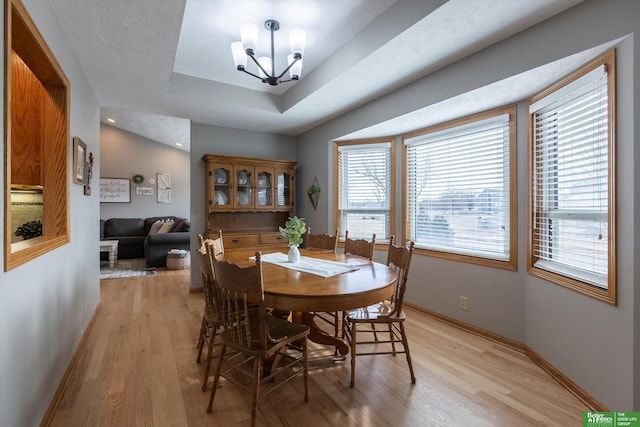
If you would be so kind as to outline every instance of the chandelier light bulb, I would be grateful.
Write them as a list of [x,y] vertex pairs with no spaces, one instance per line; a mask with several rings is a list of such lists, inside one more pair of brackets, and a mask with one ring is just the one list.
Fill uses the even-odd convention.
[[303,30],[297,29],[293,29],[290,33],[290,48],[293,55],[299,54],[301,59],[304,53],[305,44],[306,40],[306,34]]
[[301,74],[302,65],[302,61],[301,59],[294,63],[294,54],[289,54],[287,58],[288,62],[288,65],[290,65],[289,72],[290,78],[293,80],[297,80],[300,78]]
[[242,71],[246,69],[247,57],[246,53],[244,49],[242,41],[236,41],[231,44],[231,48],[233,57],[234,64],[237,70]]
[[251,23],[246,23],[241,26],[241,38],[243,46],[247,55],[253,55],[257,46],[258,34],[258,28],[255,24]]

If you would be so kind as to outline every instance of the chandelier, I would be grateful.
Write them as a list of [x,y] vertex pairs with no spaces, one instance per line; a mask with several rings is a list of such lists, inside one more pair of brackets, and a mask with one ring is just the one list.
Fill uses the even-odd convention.
[[[272,19],[265,21],[264,26],[271,33],[271,57],[264,56],[256,59],[255,54],[255,50],[257,45],[258,29],[255,24],[244,24],[241,28],[241,41],[236,41],[231,44],[232,53],[236,69],[246,73],[259,79],[263,82],[275,86],[280,83],[296,80],[300,78],[302,66],[302,58],[304,50],[305,40],[305,35],[304,31],[297,29],[292,30],[290,34],[290,44],[291,52],[287,58],[288,65],[280,74],[276,75],[275,68],[274,41],[274,33],[279,30],[280,26],[279,21]],[[247,57],[251,58],[258,68],[258,75],[246,70],[247,61]],[[287,80],[282,80],[282,78],[288,71],[290,78]]]

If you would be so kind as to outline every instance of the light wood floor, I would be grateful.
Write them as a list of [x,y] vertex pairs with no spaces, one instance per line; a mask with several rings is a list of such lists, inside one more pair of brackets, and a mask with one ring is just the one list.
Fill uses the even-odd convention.
[[[358,357],[355,388],[349,388],[349,362],[314,363],[309,379],[310,402],[302,402],[302,377],[260,401],[257,425],[270,426],[531,426],[579,426],[586,407],[520,352],[453,327],[413,310],[408,310],[407,328],[417,381],[412,387],[404,356]],[[101,282],[102,308],[53,419],[53,426],[249,426],[249,397],[232,384],[224,383],[217,394],[212,415],[205,412],[210,392],[201,392],[200,385],[203,367],[195,363],[196,345],[203,307],[203,294],[189,294],[189,271],[161,271],[154,277],[107,280]]]

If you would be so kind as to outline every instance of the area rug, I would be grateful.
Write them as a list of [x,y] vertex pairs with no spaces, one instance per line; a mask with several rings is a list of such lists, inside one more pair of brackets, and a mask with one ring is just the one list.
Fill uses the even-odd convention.
[[144,276],[152,276],[156,275],[156,267],[146,267],[145,259],[139,258],[141,259],[130,259],[118,260],[113,269],[110,268],[108,262],[104,261],[100,263],[100,280]]

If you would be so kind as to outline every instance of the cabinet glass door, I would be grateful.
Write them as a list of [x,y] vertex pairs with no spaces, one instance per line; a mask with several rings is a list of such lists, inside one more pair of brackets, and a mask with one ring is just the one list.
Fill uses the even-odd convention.
[[256,207],[258,208],[273,207],[273,173],[270,171],[261,170],[257,172],[258,181],[257,184],[257,194]]
[[276,207],[287,207],[292,206],[293,195],[292,194],[292,175],[291,171],[287,170],[276,170],[276,177],[277,181],[276,192]]
[[213,168],[212,177],[211,177],[213,185],[212,184],[213,192],[212,201],[214,209],[217,209],[231,206],[233,200],[232,196],[231,183],[232,170],[230,165],[214,165]]
[[235,202],[237,207],[247,208],[253,206],[253,168],[236,166],[236,198]]

